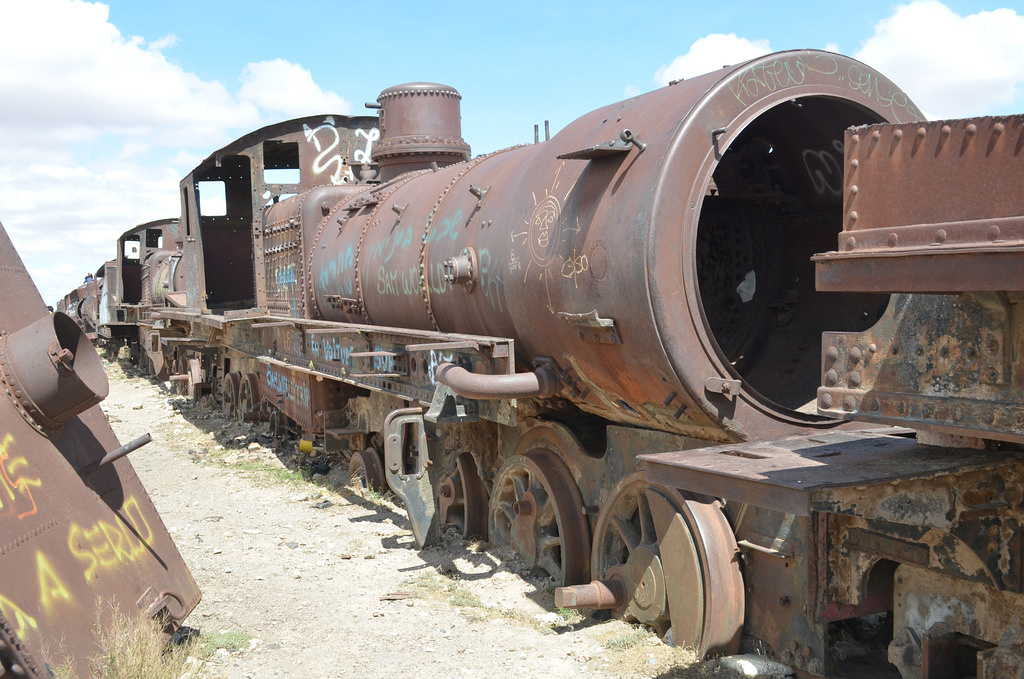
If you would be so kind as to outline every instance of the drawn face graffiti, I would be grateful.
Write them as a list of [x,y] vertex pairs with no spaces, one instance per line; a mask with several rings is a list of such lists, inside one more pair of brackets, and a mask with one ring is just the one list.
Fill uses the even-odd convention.
[[559,219],[562,213],[562,207],[557,197],[548,195],[537,207],[529,221],[529,253],[540,266],[547,266],[555,256],[555,249],[551,246],[558,244],[560,234],[559,229]]

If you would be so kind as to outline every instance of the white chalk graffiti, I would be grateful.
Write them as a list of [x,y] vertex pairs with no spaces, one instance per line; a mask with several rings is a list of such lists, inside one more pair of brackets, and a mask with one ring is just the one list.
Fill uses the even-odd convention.
[[436,372],[439,366],[445,363],[452,363],[454,360],[454,353],[444,353],[433,350],[430,350],[430,355],[428,369],[428,378],[432,384],[436,384]]
[[[315,159],[312,168],[314,173],[320,174],[328,170],[332,165],[336,166],[334,172],[330,175],[331,183],[335,185],[345,183],[351,175],[351,171],[347,167],[341,153],[335,151],[340,148],[341,142],[340,134],[334,125],[334,116],[328,116],[323,124],[315,128],[311,128],[304,123],[303,127],[307,141],[312,142],[319,153]],[[329,142],[325,147],[322,143],[318,134],[323,131]]]
[[372,128],[369,132],[359,129],[355,131],[356,136],[362,136],[366,141],[365,149],[356,149],[353,153],[353,162],[361,164],[371,164],[372,144],[380,138],[380,133],[378,128]]
[[838,196],[842,196],[842,188],[843,172],[842,161],[844,150],[842,141],[836,140],[832,143],[837,156],[826,150],[805,149],[802,154],[806,170],[811,181],[814,189],[820,196],[827,193]]

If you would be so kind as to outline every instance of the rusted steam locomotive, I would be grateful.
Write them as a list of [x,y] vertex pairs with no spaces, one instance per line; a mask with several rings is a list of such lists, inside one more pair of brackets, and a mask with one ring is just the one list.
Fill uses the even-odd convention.
[[[1020,117],[926,124],[904,92],[866,65],[833,53],[798,51],[775,54],[685,81],[585,114],[549,140],[472,158],[459,129],[459,94],[449,87],[419,82],[383,90],[369,117],[323,116],[294,120],[255,131],[213,154],[181,182],[182,217],[128,231],[106,273],[107,337],[137,334],[141,356],[196,397],[213,394],[231,414],[299,432],[302,451],[350,465],[353,476],[372,488],[390,487],[403,500],[418,544],[434,541],[442,521],[516,550],[555,581],[557,605],[611,610],[705,654],[732,653],[748,645],[811,676],[830,676],[843,666],[836,639],[871,621],[885,638],[878,647],[903,677],[1002,676],[1021,661],[1024,362],[1020,359],[1024,194],[1019,188],[1024,127]],[[128,241],[139,246],[131,262],[124,258]]]

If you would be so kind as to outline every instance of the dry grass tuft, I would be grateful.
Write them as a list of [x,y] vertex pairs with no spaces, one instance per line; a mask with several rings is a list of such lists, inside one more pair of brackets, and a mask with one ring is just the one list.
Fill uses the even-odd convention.
[[101,651],[92,656],[89,663],[90,675],[96,679],[179,679],[197,675],[202,663],[192,657],[195,647],[195,639],[171,647],[159,623],[140,611],[136,616],[123,615],[118,607],[112,606],[107,623],[97,622],[97,641]]

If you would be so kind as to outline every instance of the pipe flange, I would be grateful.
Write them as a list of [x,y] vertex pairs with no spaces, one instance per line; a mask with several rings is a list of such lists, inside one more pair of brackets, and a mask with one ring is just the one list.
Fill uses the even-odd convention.
[[479,268],[475,249],[467,246],[460,255],[445,259],[442,264],[444,271],[443,277],[445,281],[455,284],[462,285],[466,292],[473,292],[476,286]]

